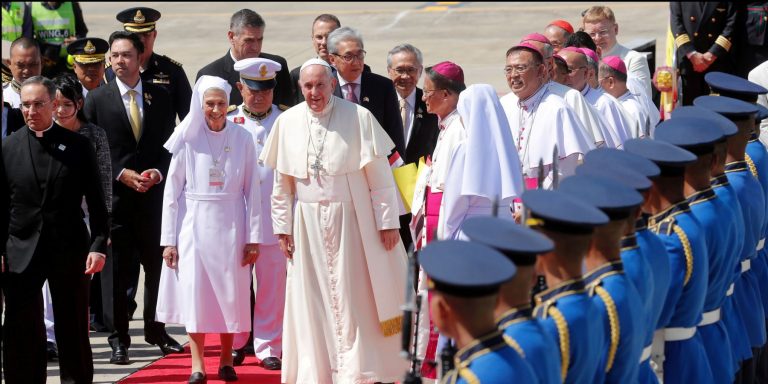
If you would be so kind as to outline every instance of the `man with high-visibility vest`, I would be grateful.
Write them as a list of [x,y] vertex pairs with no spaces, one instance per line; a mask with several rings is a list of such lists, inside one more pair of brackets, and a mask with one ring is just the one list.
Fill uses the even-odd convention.
[[67,56],[66,47],[70,42],[87,35],[88,29],[84,21],[81,8],[77,2],[32,2],[29,7],[35,37],[40,44],[43,61],[43,75],[50,78],[54,77],[62,72],[71,70],[67,63]]

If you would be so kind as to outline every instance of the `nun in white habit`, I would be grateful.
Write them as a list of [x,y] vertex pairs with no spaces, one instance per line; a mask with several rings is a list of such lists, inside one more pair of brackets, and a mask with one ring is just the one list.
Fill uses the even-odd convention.
[[456,147],[451,157],[443,200],[445,214],[441,216],[441,220],[445,220],[444,233],[446,239],[463,239],[460,229],[461,225],[468,217],[492,215],[494,201],[498,199],[499,217],[513,219],[509,207],[513,199],[523,193],[523,181],[520,161],[513,143],[512,133],[504,110],[492,86],[485,84],[477,84],[469,87],[460,94],[457,109],[467,132],[467,138]]
[[219,377],[236,378],[232,363],[231,349],[234,333],[249,332],[251,326],[249,292],[251,282],[249,265],[256,261],[262,236],[260,225],[260,183],[255,146],[251,134],[244,128],[226,120],[230,87],[224,79],[212,76],[202,76],[195,85],[189,113],[165,145],[172,155],[164,192],[161,240],[165,262],[162,272],[157,314],[157,321],[183,324],[189,334],[192,357],[192,375],[189,382],[204,380],[203,350],[206,333],[219,333],[222,345],[220,361]]

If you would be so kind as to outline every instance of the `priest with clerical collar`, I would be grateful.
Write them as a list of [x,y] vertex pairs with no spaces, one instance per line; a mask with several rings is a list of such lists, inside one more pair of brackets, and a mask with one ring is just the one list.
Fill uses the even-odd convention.
[[[541,172],[545,175],[544,188],[550,188],[554,177],[553,150],[557,147],[559,164],[556,170],[560,178],[574,174],[576,167],[587,152],[594,148],[594,141],[588,134],[576,115],[565,103],[562,98],[550,92],[545,77],[546,68],[540,51],[531,44],[522,43],[508,50],[506,69],[511,77],[508,82],[519,101],[517,105],[503,104],[513,135],[514,144],[517,148],[522,167],[523,177],[528,189],[535,188],[537,178]],[[544,169],[539,169],[539,162],[543,160]]]
[[397,335],[404,320],[401,315],[402,293],[391,288],[405,285],[406,255],[399,234],[398,193],[387,158],[395,144],[366,108],[332,95],[336,82],[329,65],[321,59],[310,59],[301,67],[299,85],[306,101],[287,110],[276,119],[259,160],[276,171],[271,203],[273,228],[282,251],[288,259],[283,345],[282,382],[393,382],[400,379],[408,366],[398,355],[400,339]]

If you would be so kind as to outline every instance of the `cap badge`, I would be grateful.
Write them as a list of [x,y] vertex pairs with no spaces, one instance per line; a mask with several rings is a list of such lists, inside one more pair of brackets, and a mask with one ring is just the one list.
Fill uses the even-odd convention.
[[259,68],[259,72],[262,78],[266,77],[268,70],[266,64],[261,64]]
[[133,20],[136,23],[144,23],[146,19],[140,10],[137,10],[137,12]]
[[87,42],[85,46],[84,47],[84,52],[87,54],[94,54],[96,50],[96,48],[89,39]]

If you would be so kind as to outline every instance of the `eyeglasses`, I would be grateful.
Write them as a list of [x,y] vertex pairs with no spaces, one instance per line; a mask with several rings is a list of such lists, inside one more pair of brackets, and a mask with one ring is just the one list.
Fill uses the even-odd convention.
[[567,71],[568,74],[571,75],[575,72],[581,69],[586,68],[588,67],[584,66],[580,66],[582,67],[572,68],[568,68]]
[[27,111],[31,110],[34,106],[35,111],[40,109],[51,102],[50,100],[45,102],[41,101],[37,101],[29,103],[22,103],[21,105],[21,109]]
[[398,75],[401,76],[407,74],[412,77],[416,75],[418,73],[419,69],[420,68],[412,67],[400,67],[396,68],[389,68],[393,71]]
[[507,66],[504,68],[504,72],[506,75],[521,74],[527,71],[531,68],[531,65],[515,65],[513,66]]
[[443,90],[441,89],[433,89],[427,90],[429,89],[423,89],[424,95],[426,97],[432,96],[431,95],[431,94],[437,91]]
[[614,76],[605,76],[607,77],[600,78],[598,79],[598,83],[601,83],[606,80],[613,77]]
[[356,55],[346,54],[342,56],[337,54],[333,54],[334,56],[339,57],[345,62],[347,63],[351,63],[356,59],[360,61],[364,60],[366,54],[366,50],[362,50]]
[[598,37],[604,37],[609,35],[610,30],[608,29],[603,29],[596,32],[589,32],[588,35],[593,39],[597,38]]

